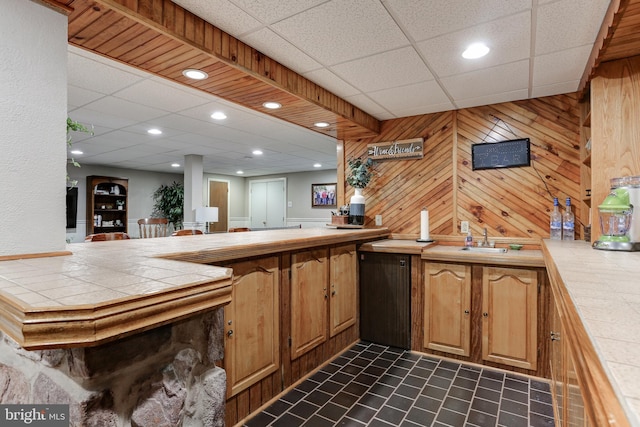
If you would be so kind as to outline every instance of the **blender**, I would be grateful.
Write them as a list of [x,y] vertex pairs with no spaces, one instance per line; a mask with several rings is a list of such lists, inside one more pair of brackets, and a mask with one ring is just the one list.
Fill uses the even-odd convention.
[[[624,177],[611,179],[611,192],[598,207],[601,235],[598,241],[594,242],[593,246],[595,249],[619,251],[636,251],[640,250],[640,237],[630,233],[636,231],[638,224],[632,224],[633,218],[633,204],[631,203],[630,196],[637,197],[638,193],[634,190],[640,190],[640,177]],[[634,178],[638,178],[637,184],[639,184],[636,188]],[[638,203],[635,199],[634,202]]]

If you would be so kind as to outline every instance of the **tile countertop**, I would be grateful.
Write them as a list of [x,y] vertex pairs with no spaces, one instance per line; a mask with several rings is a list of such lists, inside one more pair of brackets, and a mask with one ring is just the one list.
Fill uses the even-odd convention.
[[231,298],[231,269],[206,264],[319,246],[386,238],[389,233],[387,228],[354,230],[310,228],[231,233],[69,244],[67,248],[71,255],[0,261],[0,330],[6,333],[27,349],[55,348],[97,344],[183,318],[228,303]]
[[555,268],[565,288],[592,343],[600,363],[626,413],[631,425],[640,427],[640,252],[623,252],[603,251],[592,249],[588,243],[581,241],[569,242],[565,241],[543,240],[545,256],[549,271]]

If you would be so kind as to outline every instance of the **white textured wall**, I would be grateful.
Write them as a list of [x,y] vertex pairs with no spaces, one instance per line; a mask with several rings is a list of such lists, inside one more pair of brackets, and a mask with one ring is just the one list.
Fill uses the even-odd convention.
[[23,0],[2,0],[0,19],[2,38],[0,45],[0,173],[2,196],[0,203],[0,256],[5,255],[59,251],[65,249],[66,135],[67,95],[67,17],[35,2]]

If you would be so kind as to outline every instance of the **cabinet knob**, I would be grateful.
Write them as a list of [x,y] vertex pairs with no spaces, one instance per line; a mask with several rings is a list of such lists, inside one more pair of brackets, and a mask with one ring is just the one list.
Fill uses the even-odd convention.
[[336,292],[334,289],[331,294],[333,296],[337,295],[336,294]]
[[470,311],[469,310],[464,310],[464,314],[468,314],[466,315],[470,314]]
[[231,338],[233,334],[233,330],[229,330],[227,333],[228,338]]
[[487,316],[488,318],[488,312],[483,312],[482,316],[486,318]]

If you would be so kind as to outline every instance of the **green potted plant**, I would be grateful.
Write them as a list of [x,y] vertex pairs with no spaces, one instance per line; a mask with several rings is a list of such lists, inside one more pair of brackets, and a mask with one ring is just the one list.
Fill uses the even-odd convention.
[[152,216],[157,217],[167,218],[170,224],[171,222],[175,230],[181,229],[183,220],[184,194],[184,187],[182,183],[176,182],[175,181],[170,185],[161,185],[153,194],[154,204]]
[[364,225],[365,217],[364,213],[365,209],[365,199],[361,191],[368,185],[373,175],[372,169],[374,162],[369,158],[363,160],[360,158],[353,158],[348,160],[347,164],[349,169],[349,175],[346,182],[355,189],[355,195],[351,197],[349,211],[349,224],[356,225]]

